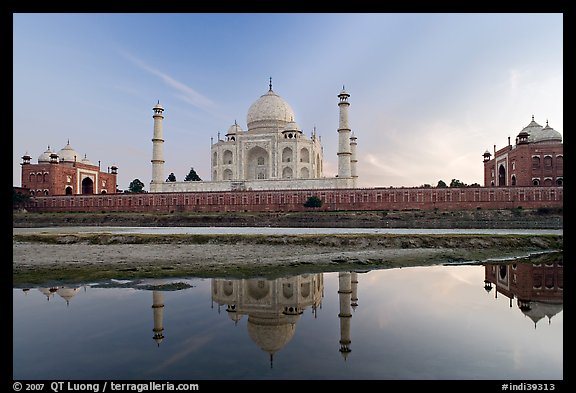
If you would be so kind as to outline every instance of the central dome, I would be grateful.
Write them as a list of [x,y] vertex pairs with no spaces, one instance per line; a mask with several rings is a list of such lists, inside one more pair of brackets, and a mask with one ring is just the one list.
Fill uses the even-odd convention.
[[270,132],[275,132],[282,131],[288,123],[294,120],[294,112],[290,105],[276,93],[270,89],[267,93],[262,96],[250,106],[247,116],[247,121],[248,131],[262,131],[265,127]]

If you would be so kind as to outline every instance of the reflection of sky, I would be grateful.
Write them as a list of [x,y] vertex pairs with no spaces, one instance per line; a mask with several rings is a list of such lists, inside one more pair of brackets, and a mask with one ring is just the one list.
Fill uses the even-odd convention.
[[68,304],[56,295],[48,301],[40,291],[33,289],[24,294],[20,289],[14,289],[14,378],[64,379],[71,378],[100,379],[399,379],[562,379],[563,312],[534,325],[507,297],[484,291],[484,268],[480,266],[433,266],[417,268],[388,269],[358,274],[358,305],[350,321],[352,350],[345,362],[339,351],[340,329],[337,273],[324,273],[324,297],[316,315],[307,307],[297,323],[294,336],[274,357],[271,369],[269,356],[249,338],[246,315],[236,325],[228,316],[225,307],[212,302],[210,280],[191,279],[192,288],[164,292],[163,326],[165,338],[158,347],[153,339],[152,290],[81,288]]

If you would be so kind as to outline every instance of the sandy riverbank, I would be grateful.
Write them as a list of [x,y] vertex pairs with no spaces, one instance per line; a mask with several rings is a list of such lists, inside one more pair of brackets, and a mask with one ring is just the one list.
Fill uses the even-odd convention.
[[13,281],[15,286],[53,282],[85,282],[93,280],[157,277],[253,277],[257,276],[274,277],[306,273],[360,269],[365,270],[487,260],[494,258],[510,258],[562,249],[562,235],[324,235],[315,236],[307,235],[254,236],[244,235],[127,235],[85,234],[69,235],[47,234],[13,235]]

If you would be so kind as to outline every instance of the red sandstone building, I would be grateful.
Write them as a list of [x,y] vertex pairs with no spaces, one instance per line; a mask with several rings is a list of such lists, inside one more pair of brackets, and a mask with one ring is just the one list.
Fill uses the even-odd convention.
[[28,189],[31,196],[84,195],[116,193],[117,167],[113,166],[109,167],[107,172],[100,171],[100,164],[96,165],[87,159],[85,154],[81,160],[78,153],[72,148],[69,143],[57,153],[51,151],[50,147],[39,156],[37,164],[30,163],[31,157],[27,154],[23,155],[21,184],[22,188]]
[[532,120],[516,137],[515,145],[511,145],[509,137],[507,146],[497,151],[494,144],[494,158],[491,158],[491,153],[487,151],[483,154],[484,160],[484,187],[501,187],[514,186],[518,187],[537,186],[563,186],[563,146],[561,134],[549,126],[547,121],[545,128],[534,121],[533,115]]

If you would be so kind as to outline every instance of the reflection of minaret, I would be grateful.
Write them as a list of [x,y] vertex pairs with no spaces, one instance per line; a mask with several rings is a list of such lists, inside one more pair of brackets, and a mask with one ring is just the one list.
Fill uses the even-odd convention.
[[163,324],[163,312],[164,308],[163,299],[163,295],[162,291],[154,290],[153,293],[153,306],[152,304],[153,312],[154,326],[153,330],[154,334],[153,338],[156,342],[159,348],[161,342],[164,338],[163,331],[164,331]]
[[358,279],[357,277],[358,273],[356,272],[351,272],[351,288],[352,292],[351,297],[351,305],[353,310],[355,311],[355,310],[358,305],[358,296],[357,292],[358,286]]
[[350,336],[350,323],[352,315],[351,312],[351,299],[352,291],[351,272],[340,272],[338,276],[339,278],[339,287],[338,291],[339,297],[339,312],[338,316],[340,320],[340,348],[339,350],[345,360],[351,351],[350,346],[351,341]]

